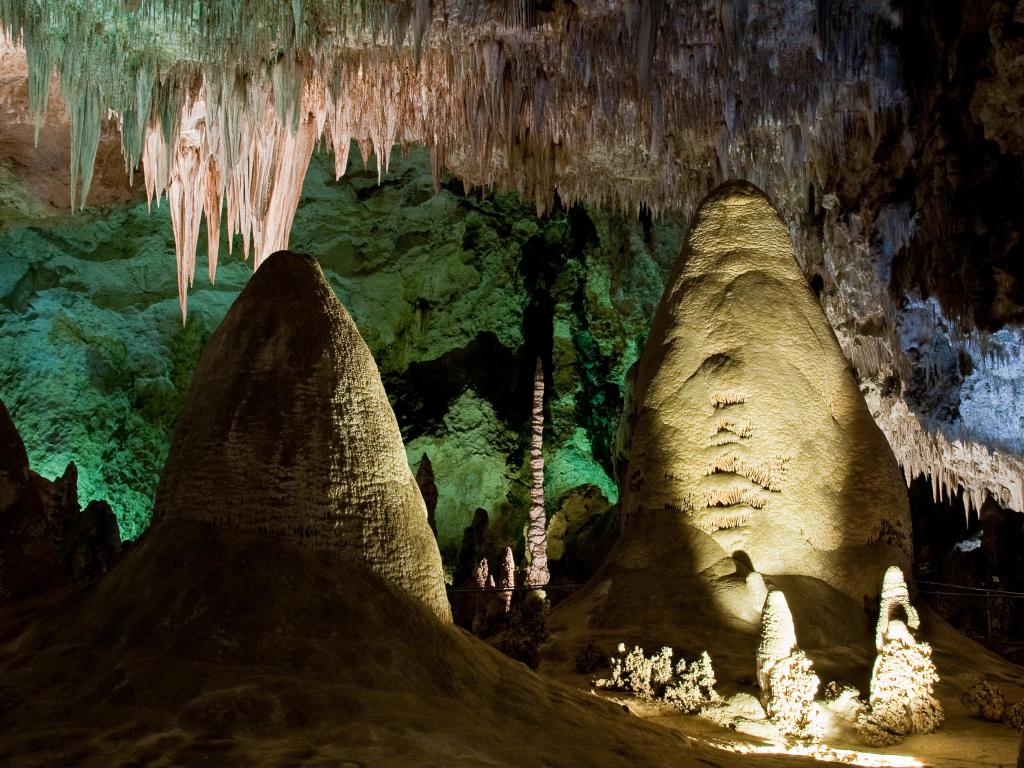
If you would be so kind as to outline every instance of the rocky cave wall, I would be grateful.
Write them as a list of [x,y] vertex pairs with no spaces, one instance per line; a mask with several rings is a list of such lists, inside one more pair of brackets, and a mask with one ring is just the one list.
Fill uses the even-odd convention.
[[[609,444],[620,412],[626,371],[639,354],[668,269],[679,251],[685,227],[675,218],[635,220],[577,206],[538,218],[533,205],[513,195],[467,195],[458,181],[448,179],[435,195],[427,153],[416,150],[404,158],[396,151],[389,176],[380,184],[354,151],[349,173],[336,183],[330,158],[314,156],[290,242],[294,249],[314,253],[374,354],[397,415],[414,472],[428,455],[438,489],[437,514],[439,541],[450,563],[477,506],[488,511],[495,543],[520,547],[528,494],[527,438],[533,366],[538,355],[544,360],[549,390],[546,442],[546,494],[555,561],[563,538],[617,501]],[[222,260],[215,285],[197,279],[185,327],[181,323],[166,206],[149,213],[138,196],[129,204],[46,218],[27,226],[11,217],[0,233],[0,338],[12,354],[0,356],[0,392],[26,442],[32,467],[47,477],[60,475],[69,460],[78,465],[82,498],[106,498],[119,515],[123,536],[134,538],[147,526],[155,486],[198,354],[252,271],[238,255]]]

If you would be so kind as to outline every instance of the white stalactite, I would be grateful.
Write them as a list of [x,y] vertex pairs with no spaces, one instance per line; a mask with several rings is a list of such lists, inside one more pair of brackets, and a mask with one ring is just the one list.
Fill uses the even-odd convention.
[[872,415],[887,438],[903,470],[908,486],[916,476],[928,476],[931,480],[934,500],[950,499],[962,488],[966,517],[974,510],[980,510],[986,498],[990,497],[1002,507],[1024,512],[1024,458],[991,450],[985,446],[973,442],[951,441],[939,432],[927,430],[902,399],[877,397],[869,398]]

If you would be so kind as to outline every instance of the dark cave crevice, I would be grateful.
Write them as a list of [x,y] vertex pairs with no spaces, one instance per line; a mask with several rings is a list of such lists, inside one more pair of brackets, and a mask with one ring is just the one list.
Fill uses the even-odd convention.
[[404,372],[382,372],[382,379],[401,428],[403,440],[408,441],[414,436],[436,434],[441,430],[444,417],[454,400],[469,388],[492,404],[498,417],[507,424],[517,424],[523,419],[516,406],[520,393],[520,382],[507,372],[521,368],[522,354],[504,346],[492,331],[483,331],[476,335],[466,346],[454,349],[432,360],[411,363]]
[[914,572],[922,599],[955,628],[1015,662],[1024,662],[1024,648],[1018,640],[1024,635],[1024,599],[999,592],[1024,593],[1024,515],[1001,507],[989,498],[979,510],[965,516],[962,490],[951,499],[934,501],[928,478],[916,477],[909,487],[914,543]]

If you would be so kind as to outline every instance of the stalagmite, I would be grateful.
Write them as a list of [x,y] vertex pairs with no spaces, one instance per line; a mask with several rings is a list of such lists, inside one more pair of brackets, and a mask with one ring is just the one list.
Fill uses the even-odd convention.
[[933,693],[934,686],[939,680],[931,655],[931,647],[926,643],[917,642],[903,621],[895,620],[890,623],[884,644],[876,659],[871,677],[869,701],[870,713],[866,719],[868,723],[898,737],[914,734],[926,734],[934,732],[944,720],[943,707]]
[[889,624],[895,617],[898,611],[902,610],[906,619],[905,623],[911,630],[917,630],[920,625],[920,620],[917,612],[910,602],[909,593],[902,569],[897,566],[890,566],[884,574],[875,636],[876,650],[880,650],[888,633]]
[[787,227],[764,193],[749,184],[733,182],[710,193],[692,223],[684,249],[669,279],[636,371],[635,383],[620,426],[622,544],[634,537],[673,537],[682,551],[691,550],[695,572],[713,562],[709,549],[717,545],[720,558],[742,552],[757,573],[807,576],[820,579],[859,602],[874,597],[884,569],[893,562],[909,565],[910,527],[907,493],[896,461],[873,420],[825,316],[797,263]]
[[761,634],[756,657],[758,683],[761,690],[761,700],[769,717],[784,734],[804,738],[815,735],[817,731],[816,712],[813,702],[821,680],[813,673],[813,665],[803,652],[798,648],[792,616],[784,594],[777,589],[768,593],[762,614]]
[[200,357],[158,487],[153,520],[185,519],[292,541],[347,562],[356,562],[420,600],[443,621],[451,621],[438,547],[428,526],[425,505],[410,471],[398,426],[372,357],[353,322],[311,257],[284,252],[274,254],[247,284]]
[[500,579],[500,586],[503,591],[502,597],[504,612],[508,613],[511,607],[511,603],[515,584],[515,561],[511,547],[506,547],[504,554]]
[[480,561],[475,571],[474,578],[477,588],[482,590],[487,588],[489,576],[489,572],[488,561],[484,558],[480,560]]
[[772,668],[777,662],[790,656],[798,647],[791,613],[784,595],[780,590],[773,590],[768,593],[762,614],[760,641],[758,647],[756,661],[757,680],[762,692],[762,701],[767,697],[769,690],[769,676]]
[[544,405],[544,373],[542,363],[538,358],[535,369],[532,408],[530,459],[531,479],[529,521],[527,535],[527,548],[531,559],[527,568],[526,581],[527,586],[542,586],[548,583],[550,577],[548,569],[546,518],[544,503],[544,461],[543,457]]

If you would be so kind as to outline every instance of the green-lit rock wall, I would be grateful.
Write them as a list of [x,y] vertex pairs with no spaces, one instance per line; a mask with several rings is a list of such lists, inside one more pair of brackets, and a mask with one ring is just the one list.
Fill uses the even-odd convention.
[[[608,508],[618,497],[611,470],[611,442],[621,405],[624,375],[639,353],[668,269],[680,250],[683,226],[672,220],[653,222],[577,208],[538,219],[531,206],[511,195],[466,193],[457,180],[447,180],[435,195],[425,153],[394,158],[383,184],[356,159],[341,182],[334,181],[330,157],[314,157],[292,233],[292,248],[314,254],[375,355],[398,418],[414,472],[424,454],[430,457],[438,490],[438,537],[449,563],[477,506],[488,510],[494,542],[519,545],[527,506],[528,470],[525,464],[533,367],[539,355],[547,370],[546,493],[554,553],[589,517]],[[46,219],[25,227],[23,218],[0,220],[0,393],[22,433],[34,468],[45,476],[58,476],[71,459],[79,466],[81,498],[106,498],[118,514],[123,535],[132,539],[145,529],[158,477],[197,356],[251,272],[238,254],[222,256],[215,286],[209,285],[202,262],[189,298],[188,324],[182,329],[177,301],[172,237],[166,208],[150,212],[142,201],[136,206]]]

